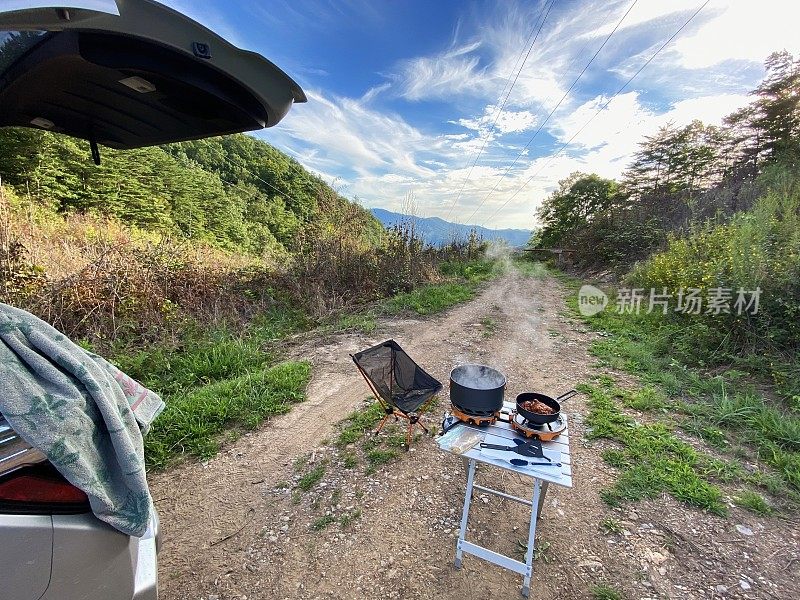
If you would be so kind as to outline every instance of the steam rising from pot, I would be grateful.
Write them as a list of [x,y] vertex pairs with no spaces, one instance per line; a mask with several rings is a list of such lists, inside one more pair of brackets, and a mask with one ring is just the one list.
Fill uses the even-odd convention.
[[504,386],[506,382],[505,376],[498,371],[485,365],[469,364],[456,367],[452,370],[450,376],[452,381],[464,387],[479,390],[489,390],[498,388]]

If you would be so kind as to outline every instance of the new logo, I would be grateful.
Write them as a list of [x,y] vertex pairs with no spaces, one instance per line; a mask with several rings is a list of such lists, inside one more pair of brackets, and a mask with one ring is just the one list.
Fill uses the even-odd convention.
[[603,291],[591,285],[583,285],[578,292],[578,309],[582,316],[592,316],[602,311],[608,305],[608,297]]

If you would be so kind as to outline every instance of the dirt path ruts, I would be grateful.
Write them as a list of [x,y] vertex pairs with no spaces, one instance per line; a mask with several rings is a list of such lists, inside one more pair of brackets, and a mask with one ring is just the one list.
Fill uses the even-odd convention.
[[[473,301],[429,319],[385,321],[371,335],[342,334],[296,347],[293,354],[311,360],[314,373],[305,403],[231,444],[206,464],[190,462],[150,478],[164,534],[159,567],[162,598],[170,600],[187,598],[213,600],[272,598],[517,598],[521,578],[469,556],[460,572],[452,568],[456,529],[466,481],[460,459],[438,452],[432,439],[422,439],[398,461],[367,477],[362,469],[330,470],[324,481],[297,504],[274,486],[295,477],[293,460],[309,453],[335,461],[336,450],[322,442],[334,433],[334,423],[362,404],[368,392],[348,355],[386,338],[395,337],[416,360],[444,383],[453,365],[470,360],[499,367],[509,377],[508,398],[531,388],[557,394],[588,378],[593,360],[585,351],[593,335],[562,315],[564,290],[554,278],[528,278],[513,272],[493,282]],[[771,554],[799,539],[776,523],[745,521],[757,531],[757,538],[739,539],[729,531],[746,516],[735,514],[728,521],[689,510],[666,497],[612,513],[625,530],[621,535],[603,536],[597,524],[612,512],[600,502],[599,490],[614,478],[596,450],[582,440],[585,405],[579,396],[568,401],[575,488],[550,490],[537,538],[542,545],[531,592],[532,598],[587,598],[591,585],[608,581],[631,598],[794,597],[791,569],[782,581],[757,581]],[[527,526],[524,507],[489,497],[475,502],[469,536],[499,551],[512,555]],[[357,507],[362,516],[347,529],[334,525],[316,533],[308,525],[323,512],[335,489],[341,497],[340,512]],[[520,494],[528,493],[520,481],[488,472],[479,475],[486,483]],[[750,590],[739,587],[741,576]]]

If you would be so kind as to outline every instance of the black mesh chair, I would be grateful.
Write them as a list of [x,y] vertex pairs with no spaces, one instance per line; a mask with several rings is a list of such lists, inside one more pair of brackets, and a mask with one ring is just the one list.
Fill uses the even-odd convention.
[[394,340],[389,340],[357,353],[351,356],[375,397],[380,402],[386,413],[375,432],[379,433],[389,418],[394,416],[396,420],[401,417],[408,420],[406,439],[406,446],[410,445],[412,429],[417,424],[428,434],[428,430],[421,421],[420,413],[424,411],[435,396],[442,388],[442,384],[417,365]]

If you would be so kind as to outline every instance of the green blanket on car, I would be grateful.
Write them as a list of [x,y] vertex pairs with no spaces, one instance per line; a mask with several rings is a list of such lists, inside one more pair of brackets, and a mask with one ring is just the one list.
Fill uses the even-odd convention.
[[120,531],[133,536],[143,536],[148,526],[152,503],[146,479],[142,435],[164,407],[162,400],[102,358],[84,350],[50,325],[25,311],[0,303],[0,411],[17,433],[34,447],[43,452],[58,471],[71,483],[86,493],[94,514]]

